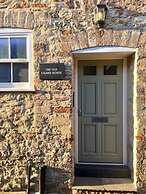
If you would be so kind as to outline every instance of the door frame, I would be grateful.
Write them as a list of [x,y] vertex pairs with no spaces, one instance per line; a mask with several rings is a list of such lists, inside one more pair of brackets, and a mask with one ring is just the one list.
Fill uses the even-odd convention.
[[[117,56],[114,52],[108,53],[102,53],[102,55],[98,56],[97,54],[95,57],[95,53],[90,52],[90,53],[86,55],[86,52],[84,55],[82,52],[78,54],[78,51],[74,53],[73,54],[74,61],[73,74],[73,83],[74,99],[73,116],[74,120],[73,118],[74,133],[75,137],[74,146],[75,150],[74,155],[75,163],[78,164],[83,164],[102,165],[127,165],[127,121],[127,106],[125,106],[125,104],[127,105],[127,101],[128,95],[127,97],[128,74],[127,61],[127,57],[136,52],[135,49],[131,49],[130,52],[125,52],[127,53],[126,56],[124,52],[122,53],[123,50],[119,50],[118,54]],[[123,59],[123,161],[121,164],[111,163],[83,163],[78,161],[78,60],[89,60],[89,56],[91,60],[95,59],[93,60],[105,59],[103,60],[110,59],[112,60],[117,59]]]

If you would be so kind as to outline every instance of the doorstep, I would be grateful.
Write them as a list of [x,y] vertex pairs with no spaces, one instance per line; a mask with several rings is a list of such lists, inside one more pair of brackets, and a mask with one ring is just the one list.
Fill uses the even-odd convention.
[[78,177],[88,177],[105,178],[119,178],[130,179],[131,177],[131,172],[128,166],[124,165],[100,165],[84,164],[75,164],[75,176]]
[[110,192],[110,191],[114,192],[115,191],[132,193],[136,193],[137,191],[135,186],[131,179],[115,178],[100,178],[82,177],[76,177],[72,189],[72,190],[76,191],[75,190],[98,191],[106,191]]
[[1,192],[0,193],[1,194],[26,194],[26,191],[19,191],[9,192],[3,191]]

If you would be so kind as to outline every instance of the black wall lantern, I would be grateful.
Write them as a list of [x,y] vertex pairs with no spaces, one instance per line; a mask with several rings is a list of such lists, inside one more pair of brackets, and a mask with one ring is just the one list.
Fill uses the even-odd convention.
[[107,8],[105,4],[97,4],[97,8],[95,13],[95,17],[96,25],[100,26],[98,27],[103,27],[104,26],[107,13]]

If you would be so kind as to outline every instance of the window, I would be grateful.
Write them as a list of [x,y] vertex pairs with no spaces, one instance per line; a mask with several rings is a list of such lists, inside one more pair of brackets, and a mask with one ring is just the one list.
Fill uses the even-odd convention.
[[96,75],[96,66],[84,66],[84,75]]
[[31,31],[27,30],[15,29],[0,29],[0,91],[24,91],[33,90],[32,77],[32,38]]
[[105,65],[104,68],[104,75],[117,75],[117,66],[115,65]]

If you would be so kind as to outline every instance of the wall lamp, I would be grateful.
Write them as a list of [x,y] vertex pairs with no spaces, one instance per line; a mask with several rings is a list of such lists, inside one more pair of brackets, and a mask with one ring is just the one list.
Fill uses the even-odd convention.
[[97,7],[95,13],[95,19],[96,25],[100,26],[98,27],[103,27],[104,26],[107,13],[107,6],[104,4],[97,4]]

